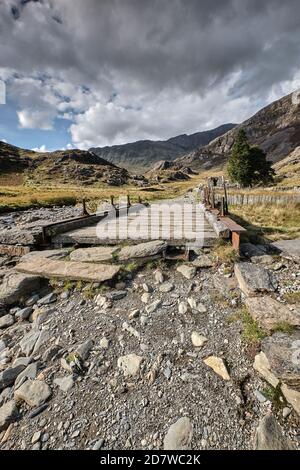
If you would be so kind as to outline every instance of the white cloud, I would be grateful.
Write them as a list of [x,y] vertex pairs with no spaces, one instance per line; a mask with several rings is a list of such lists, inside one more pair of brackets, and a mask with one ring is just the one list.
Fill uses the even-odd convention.
[[42,144],[44,145],[42,145],[39,147],[31,149],[36,152],[38,152],[45,153],[49,151],[46,149],[46,145]]
[[[146,138],[159,139],[210,128],[229,121],[236,122],[242,121],[267,103],[294,89],[300,65],[299,42],[300,3],[296,0],[288,0],[288,6],[281,0],[243,0],[203,0],[199,1],[169,0],[134,1],[90,0],[45,0],[41,2],[20,2],[9,0],[0,0],[0,78],[6,82],[8,98],[15,102],[20,128],[49,130],[54,128],[57,118],[64,120],[57,125],[69,125],[73,145],[83,148],[121,143]],[[18,9],[12,15],[12,6]]]
[[7,143],[7,140],[3,138],[1,139],[0,139],[2,142]]

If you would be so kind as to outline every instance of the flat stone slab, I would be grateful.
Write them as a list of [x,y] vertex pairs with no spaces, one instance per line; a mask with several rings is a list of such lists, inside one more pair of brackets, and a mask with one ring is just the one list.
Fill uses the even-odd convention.
[[121,249],[117,246],[97,246],[99,247],[84,248],[76,249],[70,253],[70,260],[78,262],[98,262],[113,261],[114,259],[113,254],[118,252]]
[[167,248],[168,244],[164,241],[158,240],[142,243],[135,245],[126,246],[121,249],[118,255],[118,259],[121,261],[126,261],[132,259],[144,258],[148,258],[159,254],[163,252]]
[[283,240],[275,242],[274,241],[271,245],[275,250],[280,252],[282,256],[283,256],[288,259],[298,262],[296,263],[300,263],[300,238],[296,239],[288,240]]
[[71,261],[66,261],[56,260],[39,257],[35,257],[31,260],[29,260],[19,263],[16,267],[17,271],[25,273],[38,275],[47,278],[53,278],[74,280],[80,280],[90,282],[101,282],[112,279],[120,270],[120,266],[93,264]]
[[260,326],[264,329],[268,331],[276,330],[277,327],[283,322],[288,324],[292,326],[300,326],[300,313],[297,309],[291,310],[285,305],[270,297],[266,295],[259,297],[249,297],[245,299],[246,305],[253,319],[257,321]]
[[33,259],[35,257],[41,257],[49,259],[62,259],[69,255],[70,251],[71,251],[70,248],[62,248],[60,249],[47,250],[39,251],[32,251],[22,256],[21,261],[20,259],[21,262]]
[[234,272],[240,288],[246,296],[253,296],[258,293],[269,292],[273,292],[276,290],[277,286],[276,280],[271,272],[259,265],[255,265],[251,263],[247,262],[243,262],[239,263],[236,263],[234,267]]

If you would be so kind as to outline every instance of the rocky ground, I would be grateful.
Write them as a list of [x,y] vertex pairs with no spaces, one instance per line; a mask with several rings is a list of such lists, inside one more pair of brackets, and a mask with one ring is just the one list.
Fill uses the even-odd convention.
[[[9,284],[0,284],[2,303],[0,310],[0,435],[0,449],[172,449],[176,448],[215,449],[300,448],[299,418],[296,409],[271,387],[253,367],[254,359],[262,348],[268,358],[267,347],[245,339],[240,313],[245,300],[245,288],[264,291],[289,311],[297,328],[297,305],[286,303],[286,294],[300,292],[300,267],[295,261],[261,255],[239,267],[234,275],[233,266],[224,266],[213,259],[210,254],[202,254],[192,263],[159,261],[149,263],[135,272],[122,273],[115,281],[105,285],[66,282],[53,280],[49,284],[34,276],[13,273]],[[11,270],[18,259],[0,256],[0,264]],[[271,314],[259,317],[259,324],[269,329]],[[246,277],[253,267],[258,270],[255,277],[259,284]],[[299,386],[299,365],[298,372],[293,369],[293,385]],[[266,340],[273,339],[271,326]]]

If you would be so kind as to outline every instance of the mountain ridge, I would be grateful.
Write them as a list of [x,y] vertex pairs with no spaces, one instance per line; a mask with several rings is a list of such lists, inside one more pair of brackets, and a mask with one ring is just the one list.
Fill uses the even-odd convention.
[[300,103],[294,103],[293,98],[294,93],[291,93],[271,103],[260,110],[252,116],[223,135],[218,137],[206,145],[199,148],[175,160],[175,164],[180,164],[184,166],[190,166],[194,169],[198,170],[212,168],[221,164],[225,163],[230,153],[230,151],[238,132],[242,128],[245,130],[251,145],[257,145],[265,151],[269,160],[275,163],[287,157],[300,143]]
[[154,140],[141,140],[134,142],[118,145],[99,147],[92,147],[90,150],[106,160],[129,170],[142,171],[148,170],[157,162],[163,160],[173,161],[180,156],[185,154],[201,145],[205,145],[212,140],[228,131],[236,126],[237,124],[227,123],[210,130],[198,132],[189,135],[183,134],[164,140],[152,141]]

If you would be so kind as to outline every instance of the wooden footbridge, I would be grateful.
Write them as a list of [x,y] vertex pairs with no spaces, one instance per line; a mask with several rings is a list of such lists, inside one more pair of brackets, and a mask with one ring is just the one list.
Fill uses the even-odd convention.
[[202,203],[196,202],[194,197],[186,197],[178,199],[162,201],[158,203],[149,205],[137,204],[131,204],[128,197],[126,205],[111,205],[103,211],[89,216],[84,206],[84,215],[81,217],[48,225],[43,228],[43,238],[45,244],[50,244],[56,247],[75,246],[115,245],[124,242],[131,244],[140,243],[152,240],[165,240],[169,246],[174,246],[178,248],[209,247],[219,238],[231,239],[233,245],[238,251],[240,235],[246,230],[227,216],[226,211],[221,214],[216,204],[213,208],[207,200]]

